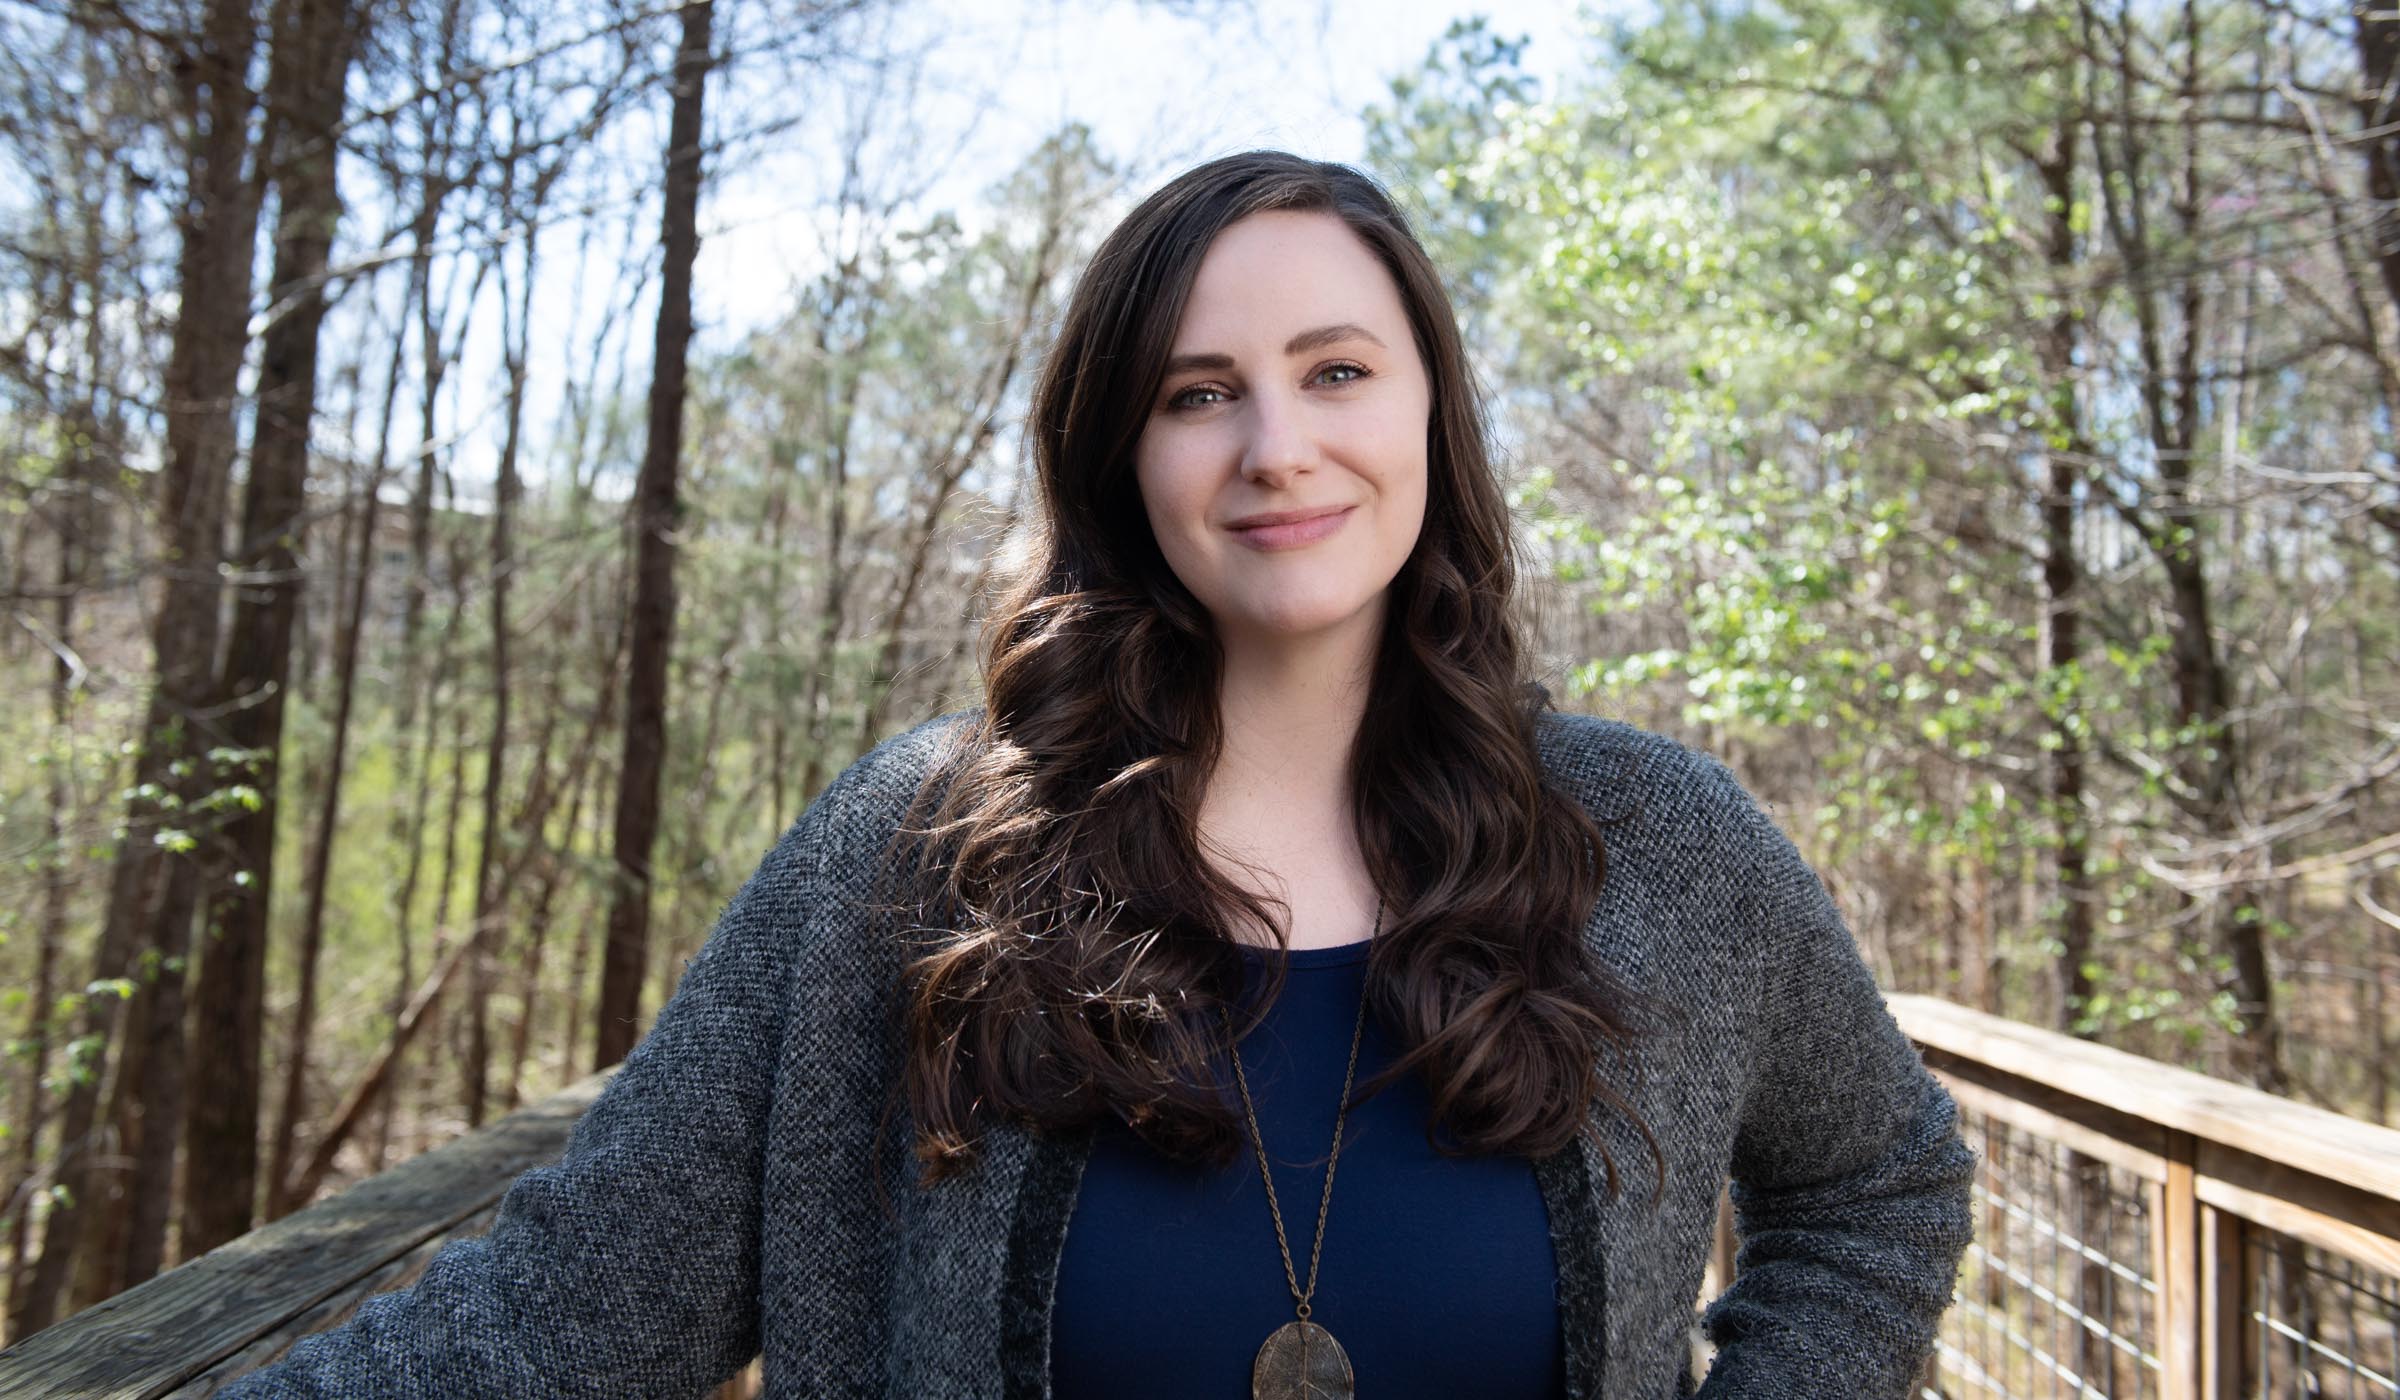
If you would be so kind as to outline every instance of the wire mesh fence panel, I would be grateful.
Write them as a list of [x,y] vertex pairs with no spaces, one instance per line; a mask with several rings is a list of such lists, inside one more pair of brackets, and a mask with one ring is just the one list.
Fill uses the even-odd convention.
[[2139,1179],[2130,1173],[1977,1111],[1964,1110],[1961,1127],[1982,1160],[1973,1192],[1978,1231],[1961,1264],[1952,1310],[1946,1315],[1923,1394],[1926,1400],[2051,1400],[2150,1400],[2161,1395],[2161,1361],[2156,1350],[2157,1284],[2150,1271],[2152,1217]]
[[2247,1245],[2258,1262],[2248,1307],[2259,1371],[2259,1395],[2275,1400],[2392,1400],[2400,1395],[2400,1279],[2256,1224],[2245,1225]]

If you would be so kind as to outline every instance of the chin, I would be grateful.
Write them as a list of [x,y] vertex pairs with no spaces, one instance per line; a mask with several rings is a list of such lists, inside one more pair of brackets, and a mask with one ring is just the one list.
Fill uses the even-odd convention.
[[1235,628],[1251,636],[1297,639],[1336,631],[1358,619],[1373,599],[1316,600],[1287,598],[1245,600],[1248,605],[1236,604],[1217,615]]

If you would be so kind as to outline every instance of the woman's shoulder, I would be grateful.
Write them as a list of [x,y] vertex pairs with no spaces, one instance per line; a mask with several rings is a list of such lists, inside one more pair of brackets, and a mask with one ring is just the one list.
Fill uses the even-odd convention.
[[1668,818],[1694,813],[1718,819],[1728,815],[1727,803],[1758,813],[1756,801],[1729,768],[1717,758],[1674,737],[1621,720],[1592,715],[1546,710],[1538,717],[1537,732],[1541,762],[1552,779],[1603,822]]
[[895,832],[908,817],[923,784],[956,742],[973,733],[982,712],[980,706],[939,715],[884,738],[841,770],[811,801],[787,833],[786,845],[808,849],[816,869],[830,875],[866,878],[881,861]]
[[1802,907],[1817,913],[1827,897],[1823,884],[1772,810],[1758,799],[1723,760],[1681,741],[1622,721],[1548,711],[1540,728],[1544,768],[1604,824],[1612,870],[1638,882],[1685,893],[1677,897],[1700,903],[1721,899],[1752,907]]
[[1641,864],[1663,879],[1697,878],[1700,871],[1735,884],[1788,884],[1808,872],[1787,830],[1723,760],[1675,738],[1616,719],[1545,711],[1539,730],[1544,769],[1601,823],[1616,853],[1641,853]]
[[840,795],[853,800],[912,796],[925,776],[956,744],[974,734],[984,711],[980,705],[944,713],[885,737],[849,765],[827,788],[827,796]]

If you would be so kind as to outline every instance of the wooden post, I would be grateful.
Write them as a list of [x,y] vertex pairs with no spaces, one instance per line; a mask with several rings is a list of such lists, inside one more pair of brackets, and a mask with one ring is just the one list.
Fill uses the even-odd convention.
[[2154,1226],[2152,1239],[2153,1271],[2158,1284],[2156,1333],[2162,1362],[2162,1400],[2204,1400],[2202,1303],[2212,1295],[2204,1254],[2195,1174],[2196,1142],[2190,1133],[2170,1130],[2165,1136],[2165,1170],[2163,1179],[2146,1186]]
[[2258,1363],[2253,1353],[2255,1338],[2248,1325],[2258,1262],[2256,1254],[2248,1248],[2243,1219],[2204,1203],[2200,1209],[2204,1323],[2202,1337],[2202,1394],[2209,1400],[2248,1400],[2253,1395]]

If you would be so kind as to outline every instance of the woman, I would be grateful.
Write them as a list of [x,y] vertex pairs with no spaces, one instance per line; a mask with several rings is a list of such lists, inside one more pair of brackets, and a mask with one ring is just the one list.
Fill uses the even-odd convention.
[[1104,242],[1080,283],[1031,405],[1039,547],[986,628],[984,705],[894,737],[844,771],[764,860],[558,1162],[514,1184],[488,1237],[448,1245],[420,1281],[233,1390],[236,1395],[693,1395],[764,1349],[768,1393],[779,1396],[1556,1396],[1653,1400],[1690,1393],[1687,1335],[1721,1183],[1731,1174],[1744,1240],[1738,1282],[1710,1308],[1707,1397],[1902,1397],[1923,1359],[1970,1232],[1968,1152],[1949,1101],[1890,1018],[1821,882],[1721,764],[1633,727],[1554,713],[1521,673],[1508,526],[1453,315],[1422,251],[1381,189],[1348,168],[1258,151],[1194,168],[1146,199]]

